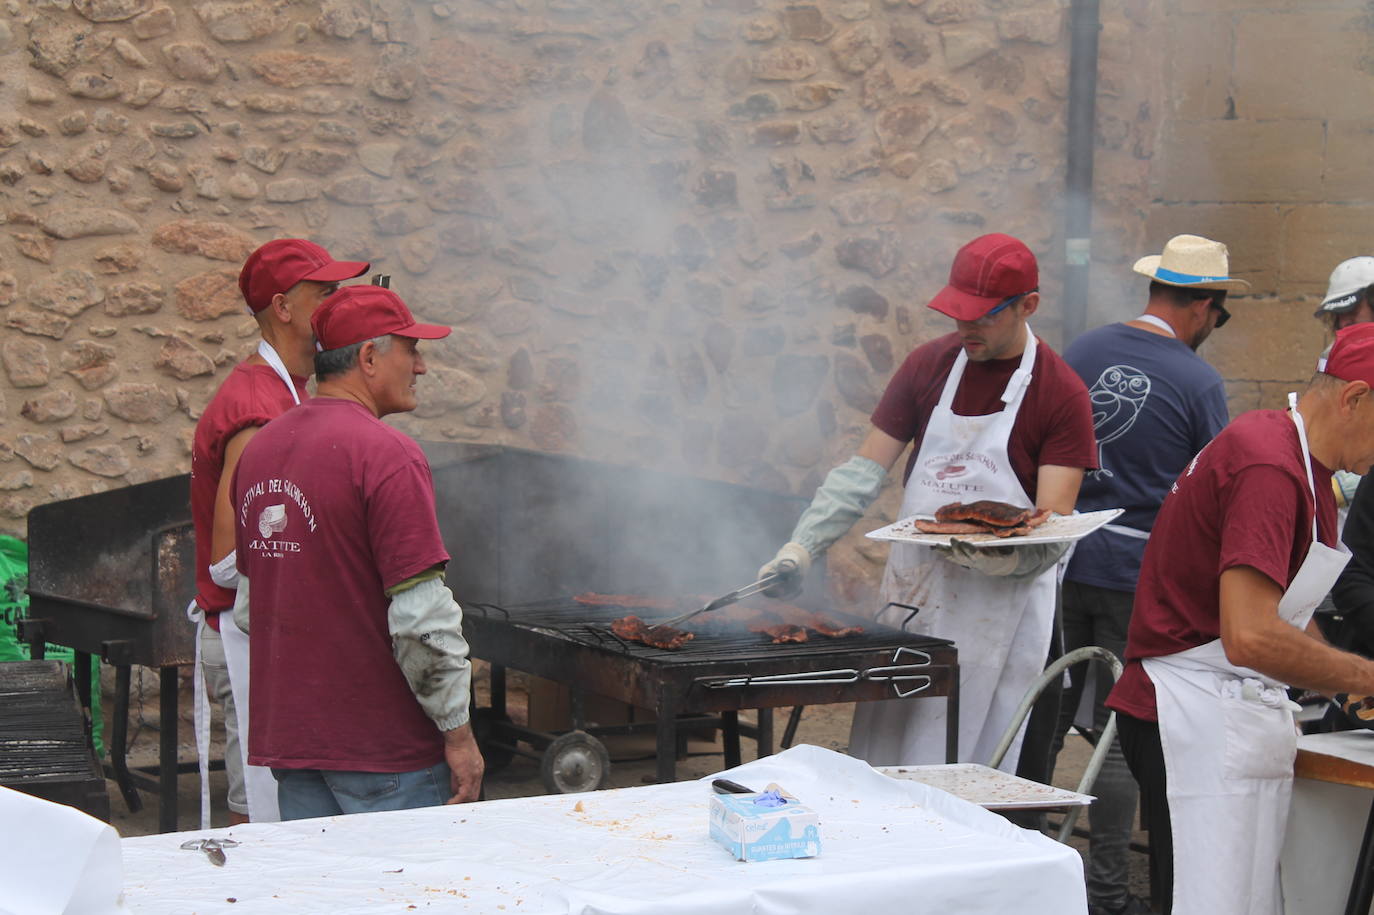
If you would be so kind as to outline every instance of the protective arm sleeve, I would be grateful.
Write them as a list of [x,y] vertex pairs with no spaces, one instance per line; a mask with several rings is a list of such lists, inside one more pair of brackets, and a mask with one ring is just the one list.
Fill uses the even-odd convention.
[[462,610],[441,578],[429,577],[408,588],[394,590],[388,612],[388,622],[393,644],[393,654],[420,705],[441,731],[448,731],[468,724],[471,669],[468,646],[462,634]]
[[883,467],[873,460],[856,455],[830,471],[795,527],[790,540],[805,547],[814,558],[823,553],[850,529],[878,496],[887,473]]

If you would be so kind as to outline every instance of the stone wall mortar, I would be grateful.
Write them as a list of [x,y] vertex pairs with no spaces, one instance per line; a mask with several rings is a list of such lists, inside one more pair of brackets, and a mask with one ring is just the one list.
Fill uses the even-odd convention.
[[[303,234],[327,245],[338,258],[370,259],[423,318],[453,324],[456,334],[429,347],[433,371],[420,385],[421,410],[393,421],[419,438],[501,443],[654,466],[808,495],[826,469],[852,451],[892,370],[913,347],[951,328],[922,307],[943,282],[955,248],[985,230],[1020,235],[1042,258],[1046,307],[1036,329],[1057,345],[1068,6],[1059,0],[323,0],[319,2],[111,0],[5,0],[0,29],[0,319],[0,477],[0,530],[22,534],[27,510],[43,502],[186,471],[193,422],[231,366],[251,350],[255,330],[233,282],[245,254],[269,238]],[[1161,27],[1160,1],[1105,3],[1097,167],[1111,182],[1099,208],[1099,259],[1119,265],[1141,245],[1161,103],[1143,38]],[[844,593],[870,585],[882,554],[853,537],[832,558]],[[865,525],[884,523],[896,508],[894,485]]]

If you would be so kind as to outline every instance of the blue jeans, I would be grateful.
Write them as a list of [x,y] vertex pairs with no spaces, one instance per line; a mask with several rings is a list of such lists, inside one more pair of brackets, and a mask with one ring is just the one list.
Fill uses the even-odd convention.
[[272,768],[277,781],[279,809],[282,821],[348,814],[405,809],[442,805],[452,796],[450,788],[450,769],[445,761],[425,769],[401,773],[380,773],[334,770]]

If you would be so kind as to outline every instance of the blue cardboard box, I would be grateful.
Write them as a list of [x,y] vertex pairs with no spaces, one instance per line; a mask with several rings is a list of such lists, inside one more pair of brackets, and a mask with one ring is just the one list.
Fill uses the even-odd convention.
[[757,861],[819,856],[821,848],[818,817],[814,811],[789,797],[780,797],[775,791],[745,794],[713,794],[710,803],[710,836],[740,861]]

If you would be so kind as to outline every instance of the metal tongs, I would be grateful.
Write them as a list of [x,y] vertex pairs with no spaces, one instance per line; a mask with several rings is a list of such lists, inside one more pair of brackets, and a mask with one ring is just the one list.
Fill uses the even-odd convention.
[[698,609],[654,623],[653,625],[676,627],[700,614],[719,609],[762,592],[797,572],[797,564],[790,560],[782,560],[775,571],[750,584],[730,592],[711,601]]
[[232,839],[225,839],[207,838],[189,840],[181,844],[180,849],[203,851],[212,865],[219,867],[224,866],[227,860],[223,848],[237,847],[240,843]]

